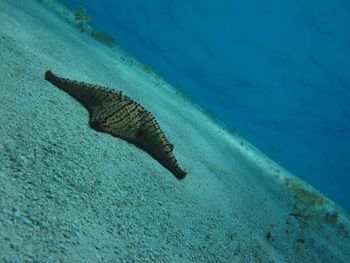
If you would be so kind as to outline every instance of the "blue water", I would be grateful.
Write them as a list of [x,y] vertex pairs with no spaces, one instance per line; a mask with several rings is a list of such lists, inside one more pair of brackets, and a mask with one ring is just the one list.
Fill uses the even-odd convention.
[[149,1],[139,0],[122,1],[104,0],[97,1],[89,0],[65,1],[76,10],[80,4],[85,6],[94,26],[114,37],[122,48],[163,75],[168,82],[195,98],[197,103],[212,113],[229,127],[233,128],[240,134],[270,157],[350,211],[350,24],[350,1],[314,0],[305,1],[287,0],[208,1],[202,0]]

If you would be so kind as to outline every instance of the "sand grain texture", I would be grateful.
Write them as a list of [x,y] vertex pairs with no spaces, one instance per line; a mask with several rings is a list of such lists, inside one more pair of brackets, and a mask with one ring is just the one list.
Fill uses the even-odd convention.
[[[74,18],[73,14],[53,1],[0,0],[0,136],[1,140],[0,169],[0,261],[5,262],[206,262],[348,262],[350,255],[349,215],[332,202],[270,160],[242,138],[227,132],[160,78],[142,69],[139,63],[117,48],[112,49],[99,43],[67,22]],[[150,110],[160,123],[169,140],[175,145],[174,153],[180,164],[189,171],[184,180],[179,181],[149,155],[133,145],[92,129],[88,126],[89,114],[76,100],[52,86],[41,77],[48,68],[65,76],[70,76],[85,82],[120,88],[122,92]]]

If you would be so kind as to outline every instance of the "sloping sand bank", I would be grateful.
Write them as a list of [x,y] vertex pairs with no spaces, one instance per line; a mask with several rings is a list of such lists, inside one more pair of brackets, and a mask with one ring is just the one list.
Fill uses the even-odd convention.
[[[140,262],[350,262],[350,216],[332,202],[267,158],[242,138],[228,133],[169,85],[121,51],[103,45],[68,23],[70,14],[57,4],[56,11],[46,1],[0,0],[0,136],[1,140],[0,169],[0,261],[5,262]],[[88,113],[77,101],[43,79],[43,74],[48,68],[60,76],[115,88],[137,101],[154,114],[169,140],[175,145],[174,152],[181,166],[189,172],[181,182],[146,153],[126,142],[96,131],[88,127]],[[66,18],[59,15],[66,12]]]

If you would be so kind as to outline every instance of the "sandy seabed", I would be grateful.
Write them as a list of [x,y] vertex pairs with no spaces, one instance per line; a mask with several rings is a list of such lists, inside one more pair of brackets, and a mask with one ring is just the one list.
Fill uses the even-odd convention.
[[[350,262],[350,216],[330,200],[265,156],[237,134],[229,133],[163,80],[117,47],[111,48],[97,41],[74,26],[72,13],[53,0],[0,0],[0,134],[1,142],[0,167],[0,262]],[[88,112],[74,99],[43,79],[43,74],[48,69],[63,77],[115,88],[137,101],[154,114],[167,137],[175,146],[174,152],[181,167],[188,171],[187,177],[180,181],[145,152],[124,141],[91,129],[88,124]]]

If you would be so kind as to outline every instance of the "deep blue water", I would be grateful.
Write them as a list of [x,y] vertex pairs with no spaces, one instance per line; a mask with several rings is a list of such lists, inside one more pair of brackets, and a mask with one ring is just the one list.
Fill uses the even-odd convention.
[[314,0],[305,1],[297,0],[269,0],[265,1],[253,0],[240,1],[228,0],[215,1],[197,0],[154,0],[150,1],[138,0],[121,1],[107,0],[65,0],[72,8],[77,9],[79,5],[85,6],[94,26],[106,32],[115,38],[120,46],[141,61],[163,74],[166,80],[176,87],[195,97],[197,103],[215,114],[218,119],[239,133],[273,159],[350,211],[350,33],[350,1]]

